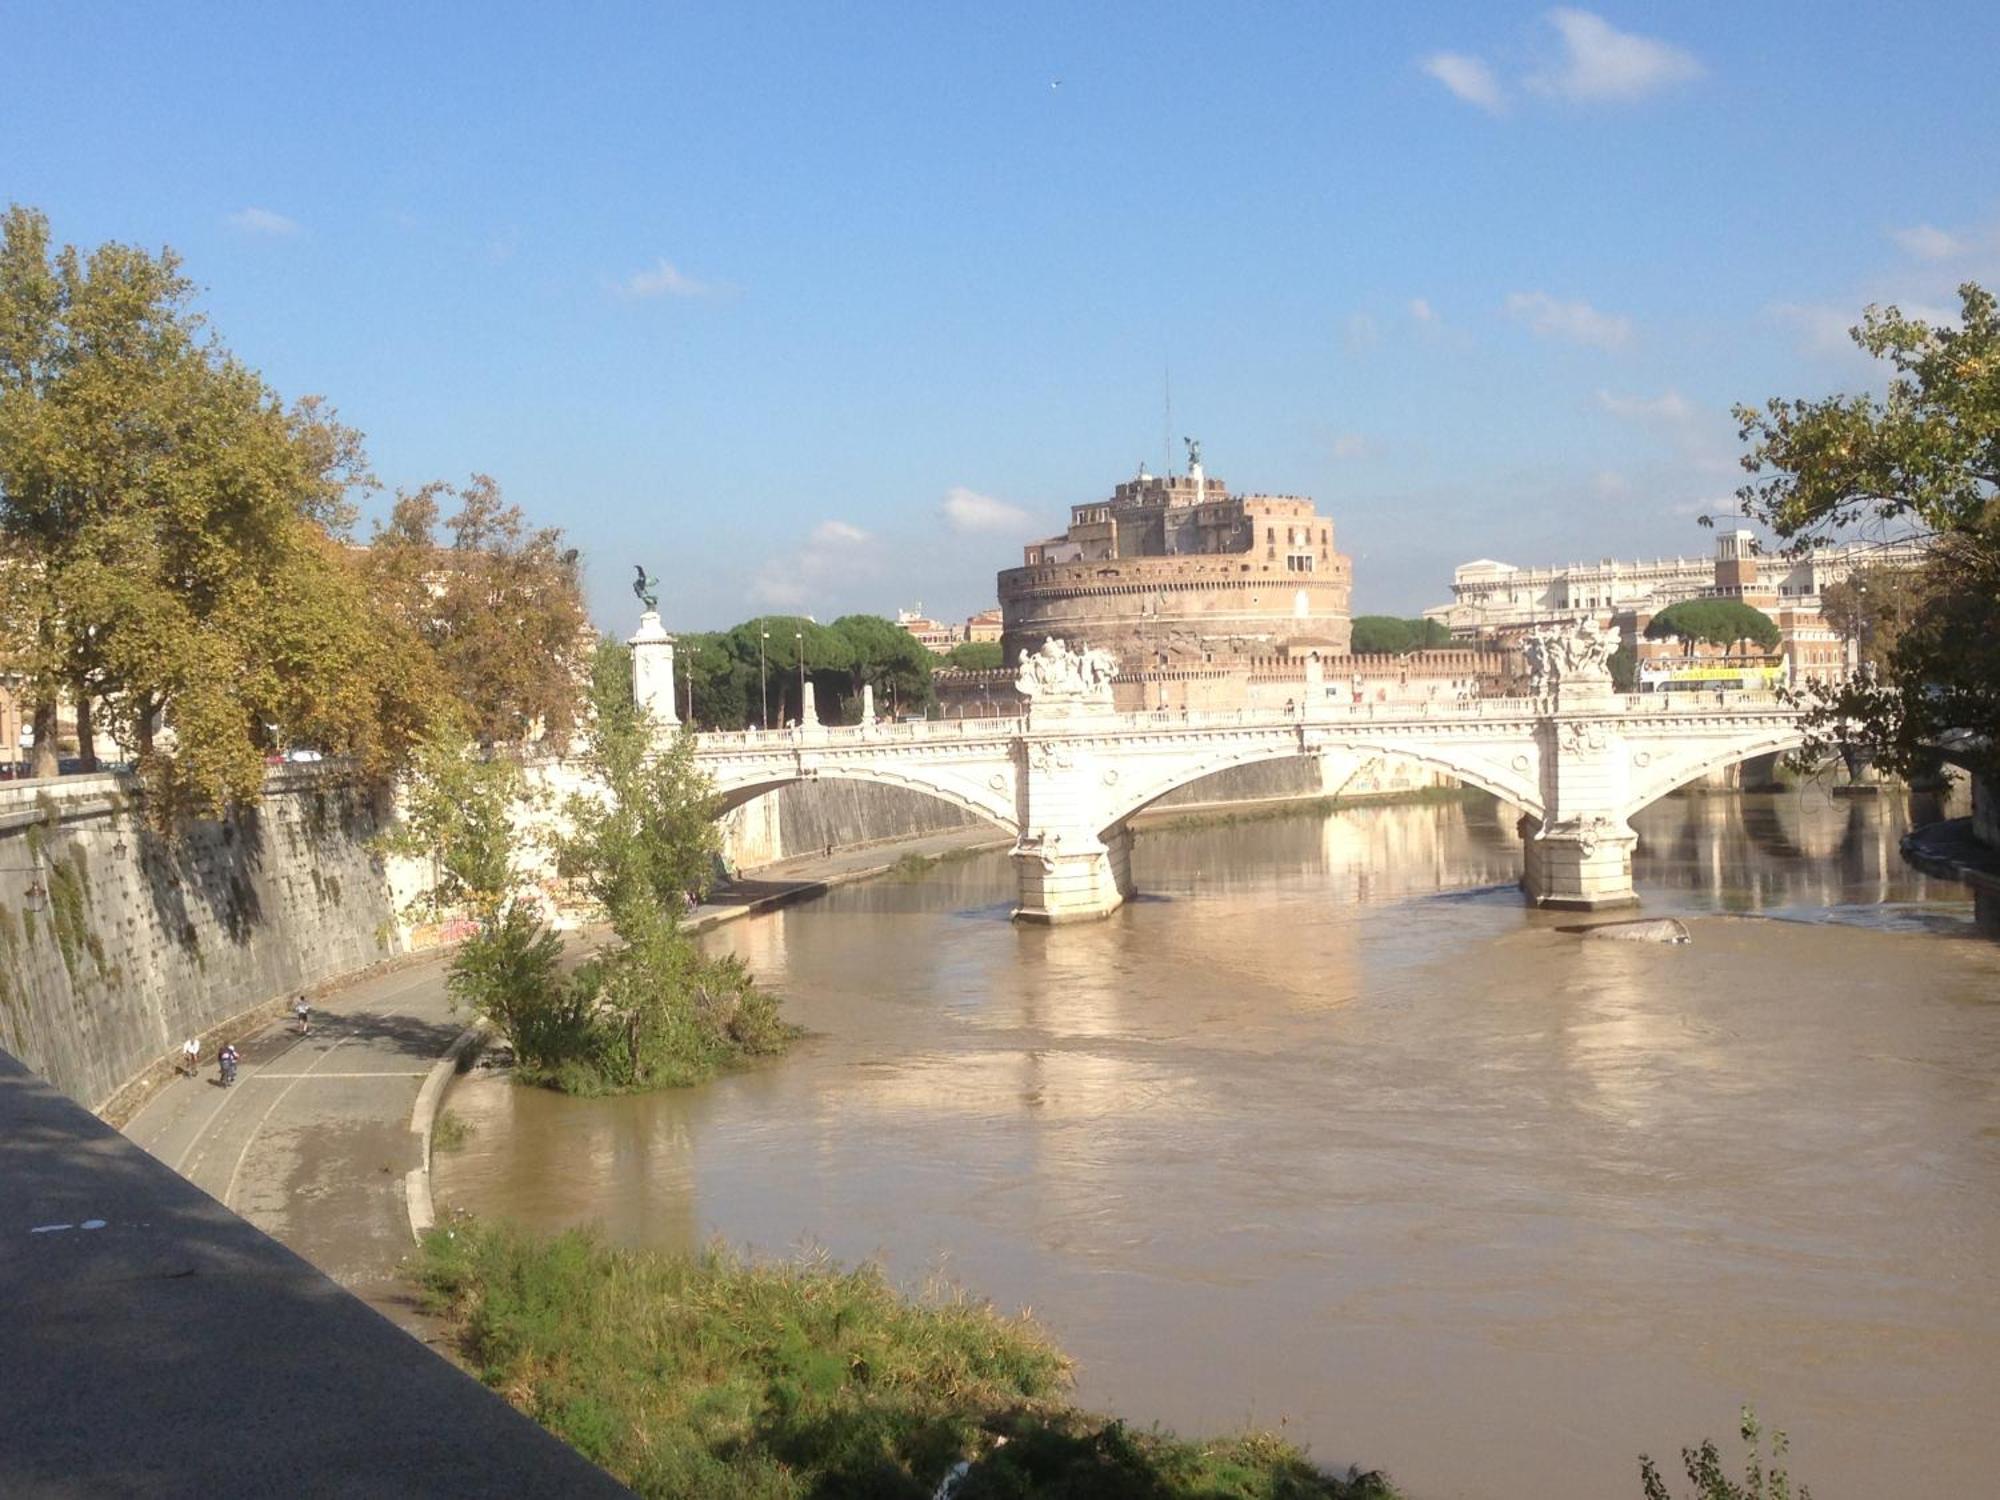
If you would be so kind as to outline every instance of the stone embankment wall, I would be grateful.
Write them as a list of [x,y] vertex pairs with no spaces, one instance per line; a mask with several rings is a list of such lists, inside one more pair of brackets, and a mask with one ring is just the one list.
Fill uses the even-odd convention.
[[1976,776],[1972,778],[1972,806],[1973,836],[1975,840],[1993,849],[2000,850],[2000,784],[1991,778]]
[[274,773],[261,807],[223,821],[198,823],[174,841],[152,834],[131,806],[127,778],[102,775],[0,785],[0,1045],[70,1097],[93,1109],[183,1040],[287,991],[306,989],[401,951],[394,904],[382,863],[368,848],[385,812],[377,800],[303,766]]

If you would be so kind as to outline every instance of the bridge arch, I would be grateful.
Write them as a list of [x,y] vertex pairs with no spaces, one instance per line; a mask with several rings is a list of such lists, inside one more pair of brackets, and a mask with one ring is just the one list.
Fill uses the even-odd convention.
[[852,766],[835,764],[776,773],[766,768],[733,775],[712,773],[721,814],[727,813],[762,795],[788,786],[817,781],[843,780],[871,783],[917,793],[964,809],[1018,839],[1020,828],[1011,784],[1003,792],[974,782],[907,774],[889,766]]
[[1099,831],[1100,837],[1112,832],[1137,813],[1175,790],[1215,773],[1257,763],[1294,758],[1317,758],[1326,752],[1400,757],[1485,792],[1540,818],[1543,805],[1538,785],[1532,779],[1533,763],[1525,773],[1486,763],[1470,755],[1453,755],[1444,747],[1428,740],[1392,741],[1371,737],[1317,738],[1307,745],[1293,738],[1222,750],[1185,761],[1118,785],[1107,797],[1105,807],[1112,812]]
[[1678,757],[1634,771],[1630,783],[1631,796],[1622,814],[1627,820],[1666,795],[1709,774],[1764,755],[1797,749],[1803,742],[1803,734],[1796,724],[1773,727],[1738,741],[1704,749],[1691,758]]

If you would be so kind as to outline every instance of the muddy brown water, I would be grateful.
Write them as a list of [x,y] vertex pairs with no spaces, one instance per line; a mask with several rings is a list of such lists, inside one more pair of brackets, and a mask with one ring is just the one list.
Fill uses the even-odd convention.
[[1492,804],[1398,807],[1143,833],[1133,863],[1143,897],[1100,925],[1017,930],[1004,855],[941,865],[916,882],[861,885],[715,933],[779,991],[812,1038],[779,1064],[682,1094],[579,1102],[476,1075],[449,1102],[474,1133],[437,1171],[443,1202],[545,1228],[596,1222],[617,1243],[685,1248],[715,1236],[777,1254],[814,1244],[845,1260],[875,1255],[913,1284],[937,1268],[1007,1307],[1030,1305],[1078,1360],[1082,1401],[1191,1432],[1280,1425],[1327,1463],[1385,1467],[1415,1496],[1637,1497],[1636,1454],[1732,1434],[1741,1402],[1791,1432],[1794,1470],[1821,1497],[2000,1492],[2000,946],[1975,936],[1964,888],[1908,870],[1895,853],[1907,800],[1788,795],[1670,799],[1642,814],[1636,874],[1647,914],[1682,916],[1692,944],[1583,943],[1519,901],[1512,814]]

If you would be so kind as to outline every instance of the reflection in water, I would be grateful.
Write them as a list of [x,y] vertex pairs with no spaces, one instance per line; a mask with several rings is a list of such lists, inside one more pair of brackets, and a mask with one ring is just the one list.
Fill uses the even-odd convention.
[[2000,1007],[2000,949],[1968,939],[1964,892],[1900,865],[1901,799],[1788,796],[1669,799],[1640,816],[1636,872],[1648,910],[1685,914],[1696,936],[1690,947],[1581,941],[1520,902],[1513,813],[1491,804],[1398,808],[1141,834],[1134,862],[1143,898],[1099,925],[1015,930],[1004,856],[941,865],[917,883],[864,885],[715,934],[778,987],[812,1037],[780,1064],[678,1095],[582,1102],[474,1079],[452,1095],[475,1129],[466,1151],[438,1161],[445,1201],[546,1226],[598,1220],[619,1241],[690,1247],[713,1233],[776,1252],[810,1241],[915,1278],[938,1264],[1004,1305],[1032,1304],[1082,1362],[1082,1398],[1134,1417],[1203,1430],[1282,1419],[1325,1460],[1385,1465],[1418,1496],[1631,1494],[1636,1452],[1727,1432],[1744,1399],[1787,1426],[1815,1493],[1981,1493],[2000,1454],[1988,1397],[2000,1372]]

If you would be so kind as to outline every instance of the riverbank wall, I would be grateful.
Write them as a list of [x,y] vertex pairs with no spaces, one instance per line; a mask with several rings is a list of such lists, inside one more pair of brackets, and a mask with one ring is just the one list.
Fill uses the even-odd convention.
[[73,1100],[95,1110],[189,1035],[202,1035],[278,996],[309,990],[396,955],[404,949],[388,872],[370,845],[388,811],[379,797],[338,783],[315,767],[274,770],[261,806],[221,820],[199,822],[171,841],[152,832],[135,809],[129,778],[102,774],[0,785],[0,1045]]

